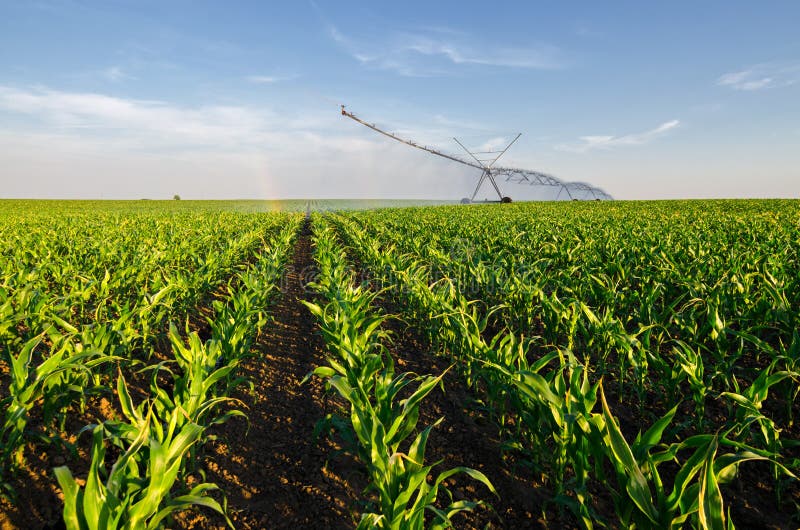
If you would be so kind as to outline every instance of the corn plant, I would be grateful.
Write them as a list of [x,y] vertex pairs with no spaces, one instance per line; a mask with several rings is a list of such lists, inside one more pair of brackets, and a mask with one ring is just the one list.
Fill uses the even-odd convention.
[[[695,518],[697,526],[705,529],[732,528],[733,524],[726,513],[719,486],[736,478],[739,465],[748,461],[772,461],[786,476],[795,477],[790,471],[773,460],[766,453],[729,439],[727,432],[692,436],[682,441],[656,449],[665,430],[674,416],[677,408],[672,409],[642,435],[640,432],[632,446],[625,440],[601,390],[601,399],[603,407],[603,435],[608,457],[616,470],[620,489],[612,490],[618,517],[623,527],[683,528],[689,517]],[[693,453],[684,460],[674,479],[672,490],[667,490],[657,468],[660,463],[676,459],[677,455],[686,449]],[[721,445],[733,448],[737,452],[717,455]]]
[[[687,224],[684,204],[587,210],[565,216],[563,208],[520,205],[504,210],[450,208],[351,213],[331,217],[342,238],[404,308],[403,314],[438,351],[458,361],[459,371],[509,441],[507,447],[526,447],[542,469],[551,469],[558,499],[572,505],[585,527],[597,522],[586,487],[593,477],[612,487],[606,466],[613,463],[619,488],[613,488],[621,526],[660,527],[733,525],[723,508],[718,484],[731,480],[740,462],[767,459],[774,472],[776,493],[794,476],[780,461],[791,440],[780,440],[781,425],[761,412],[761,403],[781,395],[791,424],[795,399],[800,392],[796,376],[763,376],[764,365],[779,367],[767,371],[794,373],[800,347],[796,314],[787,309],[800,303],[794,251],[796,206],[775,202],[775,216],[764,202],[735,204],[710,203]],[[647,403],[672,408],[632,445],[633,465],[626,455],[621,430],[606,403],[603,412],[593,411],[593,375],[619,385],[618,398],[635,395],[641,416],[649,414]],[[694,426],[701,433],[681,440],[679,425],[666,430],[687,389],[695,407]],[[726,424],[712,426],[704,410],[715,389],[737,409]],[[666,491],[656,466],[665,461],[677,462],[681,481]],[[552,351],[579,351],[583,364],[567,353],[555,368]],[[515,417],[513,431],[504,427],[506,417]],[[753,382],[752,396],[747,396],[743,381]],[[568,418],[573,430],[564,430],[560,418]],[[755,387],[773,386],[769,395]],[[662,435],[676,441],[660,443]]]
[[[429,528],[445,528],[451,526],[450,518],[458,512],[474,509],[480,502],[453,501],[443,482],[453,474],[464,473],[483,483],[494,493],[493,488],[487,477],[473,469],[459,467],[441,472],[431,484],[427,478],[434,466],[423,463],[427,441],[434,424],[422,430],[411,442],[406,451],[401,450],[416,429],[421,401],[440,383],[442,376],[415,376],[409,373],[395,374],[393,361],[381,340],[388,337],[380,328],[386,317],[374,313],[369,304],[378,295],[352,283],[352,276],[346,272],[343,253],[336,248],[331,233],[323,229],[316,232],[316,257],[321,270],[316,287],[329,301],[324,307],[306,301],[307,307],[319,320],[323,335],[333,355],[329,359],[329,365],[316,368],[313,373],[325,379],[350,405],[350,423],[358,443],[358,455],[366,467],[370,480],[368,490],[375,492],[378,498],[375,507],[363,513],[358,528],[397,528],[426,529],[425,514],[430,511],[435,519]],[[440,491],[447,495],[450,502],[443,510],[436,506]],[[408,397],[400,399],[402,391],[414,382],[417,386]]]
[[[780,435],[781,429],[776,426],[775,422],[762,412],[762,407],[768,396],[770,388],[785,380],[792,378],[798,378],[798,374],[785,371],[773,371],[774,362],[764,369],[747,389],[740,390],[738,381],[734,379],[733,384],[738,392],[723,392],[720,396],[730,399],[737,407],[732,434],[736,437],[763,449],[776,461],[781,458],[784,453],[784,441]],[[783,489],[782,479],[784,474],[781,466],[774,462],[772,466],[774,479],[779,500]],[[797,443],[788,442],[790,446]]]
[[111,357],[100,355],[92,351],[75,353],[73,345],[67,337],[52,336],[57,341],[52,345],[50,354],[44,357],[38,365],[34,364],[37,347],[41,345],[43,337],[36,337],[26,342],[17,355],[9,355],[11,381],[9,387],[9,396],[1,401],[5,409],[5,413],[0,441],[2,447],[1,460],[3,481],[7,478],[6,473],[24,464],[24,452],[26,429],[29,418],[29,411],[40,402],[42,413],[46,423],[56,415],[61,413],[71,400],[84,391],[82,383],[85,375],[100,364],[109,361]]
[[54,472],[64,494],[64,523],[69,530],[80,530],[160,528],[171,514],[198,505],[205,506],[221,514],[223,510],[217,501],[207,496],[207,492],[217,488],[214,484],[200,483],[184,494],[173,497],[172,492],[182,466],[182,462],[188,450],[202,439],[204,428],[194,423],[179,422],[181,414],[178,410],[173,411],[158,437],[152,435],[152,423],[160,421],[154,418],[153,408],[149,407],[142,423],[130,427],[138,432],[125,444],[123,453],[109,470],[105,463],[105,430],[103,424],[93,428],[92,459],[88,476],[82,488],[66,466],[55,468]]
[[705,409],[705,399],[710,390],[705,374],[704,363],[703,359],[698,350],[681,341],[676,341],[676,345],[673,350],[676,357],[675,366],[673,371],[672,384],[677,384],[684,379],[688,382],[692,397],[695,405],[696,421],[698,425],[703,425],[703,421]]

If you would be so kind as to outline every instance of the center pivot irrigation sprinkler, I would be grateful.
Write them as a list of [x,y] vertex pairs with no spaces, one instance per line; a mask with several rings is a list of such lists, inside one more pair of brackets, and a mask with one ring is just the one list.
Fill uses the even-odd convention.
[[[577,200],[580,193],[586,199],[588,194],[594,199],[614,199],[610,195],[601,189],[586,183],[578,182],[565,182],[551,175],[537,171],[503,167],[494,167],[495,163],[517,140],[521,136],[521,132],[502,150],[479,151],[475,152],[468,150],[457,138],[453,138],[458,144],[474,161],[466,160],[397,136],[378,127],[373,123],[368,123],[347,111],[345,105],[341,105],[341,114],[375,131],[392,139],[410,146],[482,171],[476,187],[471,197],[462,199],[462,203],[468,203],[473,201],[484,182],[488,180],[496,192],[500,202],[506,203],[511,202],[511,198],[503,195],[496,181],[496,177],[505,177],[507,182],[523,184],[558,187],[557,200],[564,191],[568,198]],[[490,155],[486,158],[479,158],[475,155]]]
[[[496,182],[492,171],[492,167],[497,160],[502,156],[521,135],[519,132],[516,137],[503,149],[499,151],[489,151],[473,152],[466,148],[457,138],[453,138],[459,146],[473,158],[482,170],[482,173],[475,189],[469,201],[471,202],[475,200],[475,197],[485,180],[489,180],[495,190],[500,198],[500,202],[507,203],[511,202],[511,197],[503,196]],[[484,155],[496,155],[494,158],[480,159],[475,155],[479,154]],[[474,167],[478,167],[471,164]]]

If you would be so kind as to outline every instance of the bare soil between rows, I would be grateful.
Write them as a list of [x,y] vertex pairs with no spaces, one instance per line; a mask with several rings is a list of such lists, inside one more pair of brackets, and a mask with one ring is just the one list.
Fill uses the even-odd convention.
[[[442,420],[432,431],[429,439],[426,462],[442,462],[435,470],[442,471],[459,465],[479,470],[487,476],[497,491],[496,497],[486,487],[465,475],[456,475],[448,484],[455,500],[483,500],[486,504],[471,512],[465,512],[453,518],[455,528],[472,530],[509,528],[524,529],[547,528],[577,528],[569,516],[559,515],[552,505],[548,506],[549,491],[546,486],[536,481],[528,470],[517,467],[512,453],[504,452],[495,425],[480,412],[471,393],[465,388],[461,378],[443,357],[437,355],[421,341],[407,323],[397,319],[390,319],[387,326],[395,340],[390,347],[399,371],[409,371],[423,375],[438,375],[446,371],[441,386],[428,395],[421,405],[420,428]],[[396,306],[389,300],[380,303],[390,314]]]
[[[301,302],[308,297],[307,282],[313,279],[314,270],[309,226],[307,221],[299,235],[284,283],[284,291],[269,312],[273,319],[254,345],[254,355],[243,362],[239,372],[254,384],[251,390],[243,387],[233,396],[242,402],[249,421],[235,418],[213,431],[219,438],[210,443],[203,464],[207,481],[217,484],[226,495],[229,515],[235,527],[240,529],[353,528],[354,504],[359,497],[360,489],[354,488],[347,476],[356,472],[356,464],[341,458],[336,465],[325,466],[329,456],[337,447],[329,440],[315,441],[312,436],[315,424],[336,404],[326,395],[323,382],[315,377],[304,383],[305,376],[315,368],[325,363],[325,349],[313,316]],[[225,528],[225,520],[204,510],[196,510],[178,515],[178,528]]]

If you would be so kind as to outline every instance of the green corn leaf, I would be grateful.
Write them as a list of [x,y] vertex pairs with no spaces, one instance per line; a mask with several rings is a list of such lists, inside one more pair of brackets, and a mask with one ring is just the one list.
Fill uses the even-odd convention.
[[56,315],[51,315],[52,320],[56,322],[57,324],[70,333],[74,334],[78,334],[80,330],[74,326]]
[[176,497],[168,501],[165,507],[158,511],[148,522],[147,528],[154,530],[161,527],[161,522],[167,517],[176,512],[181,511],[194,506],[203,506],[211,509],[224,516],[229,526],[233,527],[232,523],[228,518],[222,506],[214,499],[205,495],[207,491],[219,489],[216,485],[208,483],[203,483],[193,488],[188,494]]
[[125,379],[120,369],[118,369],[117,388],[117,393],[119,401],[123,414],[130,420],[139,420],[141,419],[135,410],[131,397],[129,393]]
[[560,408],[562,405],[562,400],[552,392],[549,384],[542,376],[537,373],[525,371],[520,371],[516,373],[521,378],[518,380],[513,380],[514,384],[518,387],[530,397],[536,401],[544,400],[553,405]]
[[104,512],[103,508],[106,506],[107,497],[105,487],[99,476],[99,469],[102,464],[105,453],[102,428],[98,426],[93,433],[92,459],[83,493],[82,511],[90,530],[96,530],[103,529],[109,514]]
[[615,466],[619,466],[624,472],[627,478],[625,487],[632,501],[651,522],[656,523],[657,519],[656,510],[652,503],[652,496],[647,482],[638,465],[628,444],[625,440],[609,408],[601,384],[600,391],[601,399],[608,438],[609,447],[615,460]]
[[708,530],[725,530],[725,515],[722,498],[717,479],[714,467],[714,461],[717,449],[716,437],[709,446],[706,455],[699,492],[699,505],[698,516],[701,527]]
[[69,469],[65,466],[54,468],[54,473],[64,495],[64,503],[63,518],[67,530],[83,530],[78,513],[78,506],[82,505],[81,499],[82,495],[81,490]]
[[671,422],[677,410],[677,405],[671,409],[655,423],[638,439],[634,445],[633,451],[637,461],[642,461],[649,450],[653,447],[660,443],[664,431]]

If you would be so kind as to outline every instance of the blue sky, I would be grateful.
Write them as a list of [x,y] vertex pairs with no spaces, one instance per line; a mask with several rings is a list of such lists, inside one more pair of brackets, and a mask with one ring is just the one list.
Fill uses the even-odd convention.
[[[457,154],[456,136],[472,148],[491,147],[524,133],[503,159],[504,164],[549,172],[565,180],[593,182],[618,198],[799,197],[800,185],[800,3],[794,2],[398,2],[244,2],[29,0],[0,2],[0,197],[105,198],[171,197],[176,192],[187,198],[278,198],[313,197],[460,198],[475,184],[475,171],[387,140],[337,113],[340,102],[367,120],[416,140]],[[506,184],[503,191],[516,198],[546,198],[551,191]]]

